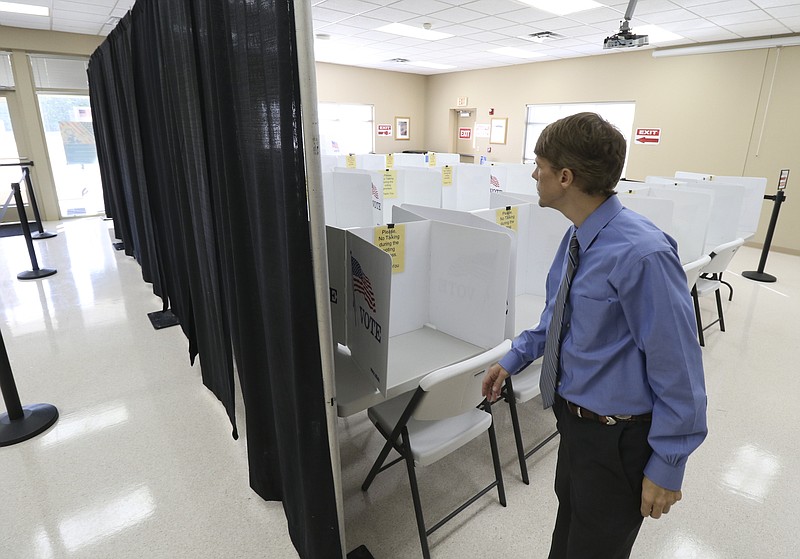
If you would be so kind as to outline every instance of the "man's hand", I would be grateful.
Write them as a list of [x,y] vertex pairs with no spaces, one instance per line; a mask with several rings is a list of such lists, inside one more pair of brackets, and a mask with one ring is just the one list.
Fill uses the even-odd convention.
[[482,395],[491,403],[497,400],[500,395],[503,383],[510,375],[505,369],[498,364],[494,364],[489,369],[484,378],[482,385]]
[[[642,486],[641,513],[643,517],[651,517],[655,519],[660,518],[662,514],[667,514],[672,506],[683,497],[680,490],[676,491],[667,490],[657,485],[644,476]],[[484,379],[484,388],[487,382]]]

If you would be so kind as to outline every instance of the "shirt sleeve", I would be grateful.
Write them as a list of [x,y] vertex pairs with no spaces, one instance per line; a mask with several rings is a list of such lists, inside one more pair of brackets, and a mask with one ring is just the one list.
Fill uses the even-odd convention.
[[680,490],[688,457],[704,440],[707,433],[706,412],[707,402],[701,352],[697,337],[696,323],[691,296],[687,288],[685,275],[676,254],[669,251],[656,251],[645,256],[624,271],[615,271],[609,279],[616,283],[622,308],[635,343],[645,356],[647,382],[651,390],[653,401],[652,423],[648,439],[653,453],[643,473],[653,482],[666,489],[675,491]]

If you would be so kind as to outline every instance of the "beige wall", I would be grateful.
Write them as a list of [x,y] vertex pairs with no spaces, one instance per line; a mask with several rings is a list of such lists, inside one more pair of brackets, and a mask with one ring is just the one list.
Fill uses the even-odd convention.
[[[104,37],[56,32],[42,31],[0,26],[0,50],[11,53],[12,68],[15,82],[15,90],[6,93],[12,118],[15,123],[14,133],[19,147],[20,155],[30,158],[35,164],[31,172],[41,216],[45,220],[59,220],[58,204],[52,172],[48,159],[44,133],[42,127],[33,79],[27,55],[31,53],[43,53],[63,55],[89,56],[103,41]],[[17,219],[15,211],[7,219]],[[26,123],[23,127],[17,126],[20,122]]]
[[[624,52],[586,58],[528,64],[496,69],[436,75],[428,78],[427,123],[427,144],[432,150],[447,151],[452,145],[450,115],[459,97],[468,97],[470,106],[477,108],[478,122],[489,122],[488,109],[494,108],[495,117],[509,117],[508,142],[505,146],[492,145],[492,154],[486,154],[487,140],[477,142],[476,154],[487,155],[490,161],[520,162],[522,158],[526,104],[542,103],[636,101],[635,127],[661,128],[663,139],[660,145],[631,145],[627,176],[632,179],[643,179],[648,175],[673,175],[676,170],[704,172],[720,175],[766,176],[769,182],[768,193],[774,193],[780,168],[793,168],[787,191],[788,202],[783,205],[772,247],[800,253],[800,201],[792,203],[792,191],[800,192],[800,106],[800,47],[786,47],[779,53],[777,49],[653,59],[650,51]],[[763,242],[772,203],[766,201],[760,229],[754,241]],[[770,96],[773,71],[775,71],[774,87]]]
[[390,138],[375,136],[375,153],[400,152],[406,150],[421,150],[428,149],[425,139],[428,126],[426,120],[427,77],[422,75],[374,70],[322,63],[317,63],[317,77],[318,97],[320,102],[357,103],[374,105],[375,124],[394,124],[395,116],[410,117],[410,140],[396,140],[394,135]]

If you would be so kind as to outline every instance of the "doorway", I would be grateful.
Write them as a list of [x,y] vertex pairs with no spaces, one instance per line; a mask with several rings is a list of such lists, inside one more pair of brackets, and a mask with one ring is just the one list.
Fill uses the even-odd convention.
[[454,122],[454,127],[452,132],[453,146],[453,153],[459,154],[461,163],[475,163],[475,124],[477,112],[475,108],[462,108],[452,110],[453,117],[450,122]]

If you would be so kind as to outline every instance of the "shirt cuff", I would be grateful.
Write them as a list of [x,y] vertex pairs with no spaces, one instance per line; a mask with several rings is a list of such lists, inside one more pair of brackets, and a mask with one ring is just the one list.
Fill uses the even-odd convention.
[[523,358],[521,358],[513,349],[497,362],[504,369],[511,375],[515,375],[528,364]]
[[648,463],[644,469],[644,475],[657,485],[665,489],[672,491],[680,491],[685,470],[685,461],[678,465],[669,464],[659,457],[657,454],[653,453]]

